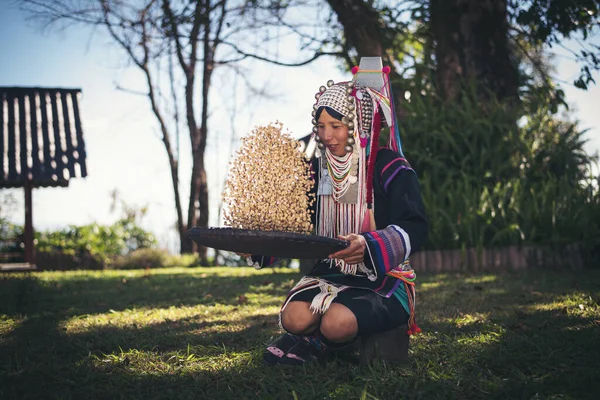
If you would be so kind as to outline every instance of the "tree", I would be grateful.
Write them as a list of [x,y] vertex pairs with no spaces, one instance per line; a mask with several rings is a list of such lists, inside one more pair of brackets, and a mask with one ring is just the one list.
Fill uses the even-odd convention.
[[[397,107],[401,107],[403,133],[407,139],[409,159],[419,172],[431,226],[429,246],[433,248],[454,248],[521,243],[549,244],[580,243],[588,248],[597,239],[600,228],[596,222],[600,197],[588,170],[594,159],[583,152],[582,131],[573,123],[562,120],[556,114],[560,105],[565,105],[561,89],[551,75],[552,69],[547,53],[548,47],[559,46],[561,41],[578,35],[583,38],[580,53],[574,52],[582,67],[582,76],[574,82],[580,88],[592,82],[591,72],[599,70],[600,48],[586,41],[598,27],[597,1],[534,0],[522,2],[499,0],[406,0],[402,1],[326,0],[333,10],[329,22],[332,33],[320,43],[344,54],[341,58],[350,66],[356,65],[360,56],[382,56],[392,68]],[[411,97],[410,104],[402,103],[406,90]],[[585,231],[592,241],[576,234]]]
[[[414,158],[415,164],[427,162],[443,179],[422,179],[432,185],[445,184],[454,189],[457,176],[475,180],[488,192],[524,165],[519,159],[520,153],[505,144],[511,141],[525,145],[526,130],[517,131],[517,117],[527,113],[534,115],[534,98],[540,98],[539,112],[555,113],[562,100],[560,90],[549,74],[548,62],[544,58],[545,47],[558,45],[563,38],[579,35],[585,40],[598,26],[598,2],[591,0],[529,0],[522,2],[503,0],[325,0],[330,7],[329,13],[323,9],[324,0],[261,1],[209,0],[181,2],[146,0],[144,8],[125,7],[120,1],[99,0],[100,14],[91,14],[83,1],[78,13],[73,11],[74,0],[64,9],[55,5],[41,7],[49,0],[20,0],[38,10],[50,22],[67,20],[114,28],[112,35],[123,48],[131,48],[131,57],[147,76],[154,77],[153,69],[143,70],[144,61],[153,66],[161,59],[176,57],[181,75],[186,78],[186,120],[198,167],[189,185],[198,192],[190,196],[187,221],[178,208],[178,225],[181,233],[205,214],[203,210],[203,153],[208,131],[208,91],[215,68],[253,59],[291,66],[304,65],[323,55],[335,55],[345,62],[347,67],[357,65],[361,56],[382,56],[390,67],[399,115],[407,108],[413,123],[436,122],[428,131],[420,131],[422,147]],[[197,116],[189,105],[187,72],[193,75],[196,62],[203,68],[201,121],[199,128],[192,117]],[[299,60],[282,61],[278,53],[269,53],[263,43],[269,39],[275,41],[291,32],[298,38]],[[600,49],[590,45],[580,52],[583,75],[577,86],[583,87],[593,81],[591,74],[598,66]],[[459,219],[478,206],[480,190],[470,186],[473,201],[444,220]],[[421,107],[402,107],[405,91],[409,91],[415,105],[425,99]],[[170,138],[168,118],[162,118],[163,135]],[[457,139],[453,134],[464,129],[466,123],[471,131]],[[177,177],[177,155],[169,160]],[[449,190],[448,199],[459,198],[462,193]],[[251,32],[266,32],[253,42]],[[440,127],[437,140],[432,140],[431,132]],[[157,93],[155,104],[162,104],[164,98]],[[196,43],[197,57],[192,57],[192,43]],[[453,231],[441,232],[440,237],[451,237]],[[581,144],[575,140],[571,149],[577,151]],[[149,87],[160,88],[149,77]],[[448,205],[441,202],[439,209],[447,211]],[[523,107],[514,107],[519,102],[526,103]],[[119,5],[119,13],[110,8]],[[303,12],[293,12],[297,8],[304,8]],[[468,122],[469,113],[476,118]]]
[[588,40],[599,33],[600,23],[600,2],[596,0],[527,0],[525,1],[509,1],[509,14],[511,22],[511,36],[513,40],[521,39],[535,49],[541,46],[560,47],[563,39],[573,39],[577,46],[565,49],[579,62],[581,70],[580,76],[575,79],[574,85],[585,90],[589,84],[594,83],[593,72],[600,71],[600,46]]
[[445,100],[456,101],[464,84],[476,83],[486,91],[482,94],[491,92],[499,100],[515,101],[518,96],[518,80],[516,64],[512,59],[508,36],[508,21],[506,0],[430,0],[430,30],[434,42],[436,65],[436,85],[438,94]]
[[384,57],[398,74],[393,77],[405,81],[407,71],[421,81],[420,88],[433,88],[432,93],[443,99],[454,100],[465,84],[477,82],[483,99],[491,93],[499,100],[515,101],[519,97],[521,86],[531,83],[524,80],[519,69],[524,63],[532,65],[532,73],[540,77],[549,91],[553,91],[560,103],[562,94],[539,62],[540,57],[548,48],[559,47],[564,39],[573,39],[579,43],[579,48],[568,49],[581,65],[581,74],[573,83],[584,90],[589,83],[594,83],[593,72],[600,70],[600,47],[589,40],[600,29],[599,2],[595,0],[533,0],[521,1],[499,0],[404,0],[400,1],[326,0],[337,20],[337,24],[330,19],[332,37],[340,39],[322,41],[343,52],[347,64],[355,65],[359,57],[373,55]]
[[[58,1],[40,0],[21,0],[20,4],[34,19],[41,20],[46,27],[55,26],[65,28],[74,23],[105,28],[114,42],[126,53],[130,61],[144,74],[147,92],[143,93],[147,98],[160,129],[170,168],[181,248],[182,253],[192,252],[194,244],[184,235],[191,226],[207,226],[209,219],[208,190],[205,163],[205,152],[209,128],[209,93],[215,69],[220,66],[232,66],[249,57],[259,58],[250,51],[243,51],[242,43],[266,41],[258,32],[274,23],[282,9],[278,1],[200,0],[196,1],[148,0],[125,2],[114,0],[62,0]],[[189,185],[189,195],[186,217],[181,196],[179,161],[179,108],[183,103],[185,123],[191,145],[192,170]],[[164,95],[161,76],[167,64],[171,95]],[[198,249],[201,260],[205,262],[206,248]],[[182,92],[174,82],[181,78],[184,82]],[[198,113],[196,97],[199,87],[201,102]]]
[[[326,0],[337,19],[338,25],[332,24],[332,29],[338,32],[328,35],[334,38],[342,38],[337,40],[326,39],[324,43],[333,46],[331,53],[340,52],[348,68],[358,65],[361,57],[369,56],[382,57],[386,65],[390,66],[391,70],[390,76],[392,80],[397,80],[402,78],[399,67],[404,68],[415,65],[404,58],[407,54],[405,47],[407,41],[411,40],[410,27],[415,25],[405,17],[414,17],[423,13],[423,4],[419,1],[404,1],[392,7],[391,2],[380,2],[376,5],[373,1],[353,0]],[[395,102],[398,115],[402,113],[401,106],[403,99],[399,92],[397,92]],[[332,22],[332,17],[328,20]]]

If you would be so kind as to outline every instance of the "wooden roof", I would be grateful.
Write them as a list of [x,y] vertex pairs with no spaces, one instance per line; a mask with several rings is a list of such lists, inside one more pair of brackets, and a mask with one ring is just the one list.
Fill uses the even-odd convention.
[[86,163],[86,155],[78,101],[81,89],[20,87],[0,87],[0,188],[23,187],[28,180],[32,187],[67,186],[71,178],[87,176]]

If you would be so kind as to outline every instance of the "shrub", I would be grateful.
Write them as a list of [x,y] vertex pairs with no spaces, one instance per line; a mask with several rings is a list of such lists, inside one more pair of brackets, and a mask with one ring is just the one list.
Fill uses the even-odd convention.
[[111,266],[116,269],[145,269],[162,268],[170,266],[170,256],[166,250],[151,248],[144,248],[140,249],[134,250],[125,255],[116,257]]
[[76,270],[100,270],[105,269],[105,265],[103,262],[89,254],[70,254],[55,250],[49,251],[36,251],[36,264],[39,270],[55,270],[59,271]]
[[[135,250],[149,248],[157,243],[154,236],[140,227],[132,220],[127,218],[118,221],[110,226],[102,225],[96,223],[80,226],[70,226],[62,230],[51,232],[36,232],[37,246],[37,252],[47,254],[38,259],[38,265],[45,269],[70,269],[77,268],[77,260],[87,260],[86,264],[94,265],[94,269],[98,265],[104,268],[109,267],[118,256],[123,256]],[[61,263],[56,264],[58,259],[56,254],[61,254]],[[93,262],[88,259],[92,258]]]
[[5,262],[22,262],[24,259],[24,247],[22,246],[23,234],[23,227],[14,224],[4,218],[0,217],[0,261]]
[[183,254],[181,255],[177,254],[175,255],[170,255],[166,267],[194,267],[200,265],[200,260],[197,254]]
[[430,225],[430,235],[426,247],[432,249],[453,249],[523,244],[563,246],[570,244],[581,244],[583,252],[592,250],[600,241],[600,196],[596,178],[590,171],[595,159],[584,152],[583,131],[573,122],[563,120],[544,109],[522,118],[520,125],[508,123],[503,105],[485,108],[465,94],[461,102],[445,103],[430,97],[415,96],[404,106],[407,116],[402,122],[406,156],[418,173]]

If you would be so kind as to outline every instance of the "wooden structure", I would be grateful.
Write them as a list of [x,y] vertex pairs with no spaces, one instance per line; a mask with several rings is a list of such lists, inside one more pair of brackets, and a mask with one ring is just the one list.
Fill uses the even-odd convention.
[[422,272],[440,273],[444,272],[497,272],[515,270],[520,270],[539,267],[577,270],[584,268],[585,264],[580,248],[576,245],[569,245],[559,249],[550,246],[532,245],[517,246],[517,245],[503,247],[475,249],[471,248],[463,250],[436,250],[420,251],[410,257],[412,266],[417,273]]
[[32,218],[32,192],[34,188],[45,187],[67,187],[71,178],[87,176],[85,148],[79,106],[80,89],[25,87],[0,87],[0,188],[24,188],[25,196],[25,225],[23,242],[25,246],[25,262],[35,266],[34,234]]

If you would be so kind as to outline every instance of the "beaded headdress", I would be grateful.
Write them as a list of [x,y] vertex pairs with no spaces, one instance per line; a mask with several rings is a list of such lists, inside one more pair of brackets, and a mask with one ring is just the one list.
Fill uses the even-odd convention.
[[[319,140],[317,134],[317,122],[314,118],[319,107],[328,107],[343,115],[342,122],[349,127],[349,137],[347,143],[346,152],[352,152],[351,146],[359,139],[363,148],[371,134],[373,115],[373,106],[372,97],[369,92],[368,88],[358,85],[353,81],[338,83],[336,84],[331,80],[327,82],[328,89],[322,85],[316,95],[317,101],[313,107],[313,132],[318,143]],[[318,148],[322,149],[325,147],[320,143]],[[353,134],[356,128],[357,137]]]
[[[390,67],[382,67],[382,61],[380,57],[362,57],[359,66],[352,68],[353,77],[352,81],[336,83],[330,79],[326,86],[321,86],[315,96],[316,102],[313,106],[313,136],[318,143],[316,113],[321,106],[330,107],[345,117],[341,121],[348,126],[350,132],[349,137],[360,141],[362,148],[366,147],[369,153],[371,149],[369,138],[379,134],[380,127],[385,126],[390,128],[388,147],[393,150],[403,155],[398,125],[396,120],[392,90],[389,79]],[[325,148],[321,144],[320,149]],[[348,144],[352,144],[350,139]]]

